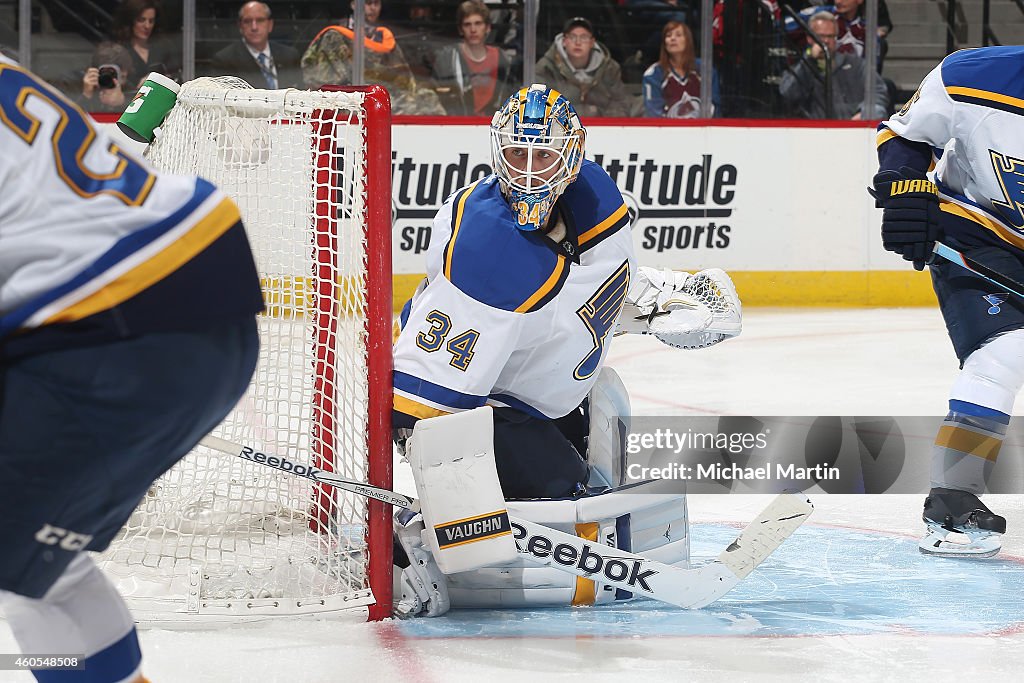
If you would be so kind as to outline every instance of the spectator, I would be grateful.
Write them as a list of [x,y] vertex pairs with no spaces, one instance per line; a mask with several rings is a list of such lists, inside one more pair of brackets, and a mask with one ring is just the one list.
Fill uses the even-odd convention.
[[[835,5],[816,5],[801,10],[800,14],[806,19],[820,11],[829,11],[836,15],[838,23],[837,40],[837,51],[855,54],[861,57],[865,55],[865,40],[866,30],[864,0],[835,0]],[[877,32],[878,40],[878,64],[880,73],[887,49],[887,37],[893,26],[885,0],[878,0]],[[800,28],[794,20],[787,18],[786,25],[787,32],[795,34],[800,32]]]
[[[418,82],[427,85],[432,81],[434,58],[442,47],[450,39],[442,37],[432,0],[412,0],[408,7],[408,18],[396,27],[395,32],[396,40],[402,48],[412,72]],[[447,22],[441,22],[442,26],[447,27]]]
[[[388,91],[392,101],[392,111],[397,114],[444,115],[444,110],[434,92],[418,85],[392,31],[379,23],[381,0],[366,0],[364,14],[365,23],[363,41],[365,52],[364,74],[366,82],[383,85]],[[305,84],[314,88],[327,84],[346,85],[353,83],[351,70],[354,39],[354,17],[350,17],[347,26],[337,25],[327,26],[317,34],[300,60]]]
[[180,74],[180,61],[168,44],[154,37],[158,35],[160,29],[158,8],[160,4],[155,0],[124,0],[113,15],[111,32],[113,39],[127,48],[132,64],[132,72],[138,81],[127,86],[133,90],[138,88],[149,73],[155,71],[172,78],[178,78]]
[[243,4],[238,13],[238,25],[241,38],[216,53],[211,60],[211,69],[218,74],[228,74],[240,77],[255,87],[271,89],[301,87],[300,56],[296,49],[279,42],[269,40],[274,24],[270,7],[262,2],[253,1]]
[[491,30],[488,35],[488,44],[494,45],[503,51],[510,61],[514,81],[520,81],[522,76],[524,39],[521,7],[516,7],[514,3],[507,2],[503,0],[485,0],[485,4],[489,7]]
[[643,79],[643,96],[645,115],[651,117],[680,118],[696,118],[700,116],[702,86],[695,51],[692,33],[686,24],[676,21],[670,21],[663,28],[659,59],[646,70]]
[[634,18],[636,24],[644,27],[642,31],[643,35],[640,46],[643,61],[640,64],[648,64],[659,59],[662,40],[662,31],[658,29],[652,31],[649,27],[662,27],[670,21],[685,23],[691,18],[688,14],[689,3],[684,0],[626,0],[626,4]]
[[[890,109],[890,102],[886,86],[882,79],[876,79],[875,105],[871,112],[862,112],[866,68],[863,58],[851,53],[837,52],[837,19],[831,12],[819,12],[811,17],[809,24],[812,31],[824,44],[832,58],[831,80],[833,119],[882,119],[888,116]],[[820,45],[808,36],[808,46],[801,60],[784,74],[780,87],[780,94],[806,118],[820,119],[826,117],[825,94],[825,55]]]
[[610,55],[607,48],[596,40],[592,24],[587,18],[575,17],[568,20],[547,51],[536,65],[536,80],[560,92],[573,103],[580,116],[623,117],[639,113],[636,98],[628,93],[622,79],[620,66]]
[[98,45],[92,58],[92,65],[84,71],[80,96],[72,98],[83,109],[92,112],[122,112],[129,98],[125,90],[134,89],[135,81],[131,58],[128,48],[121,44],[107,41]]
[[715,64],[721,83],[721,114],[726,117],[763,117],[777,115],[781,104],[777,83],[787,66],[782,46],[782,25],[781,12],[777,0],[714,0],[712,28]]
[[456,25],[462,40],[455,44],[447,46],[438,53],[434,63],[434,78],[439,96],[449,115],[490,116],[510,94],[513,87],[510,61],[504,52],[495,46],[485,44],[491,28],[490,10],[479,0],[466,0],[458,6],[456,14]]

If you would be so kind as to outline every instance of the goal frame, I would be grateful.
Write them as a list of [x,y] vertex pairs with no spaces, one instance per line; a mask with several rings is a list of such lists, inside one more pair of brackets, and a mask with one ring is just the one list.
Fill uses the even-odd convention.
[[[361,94],[362,177],[363,285],[366,379],[365,394],[359,394],[366,402],[365,480],[370,484],[390,490],[393,483],[393,449],[391,433],[393,320],[392,263],[391,102],[383,86],[327,86],[319,90]],[[332,148],[333,129],[346,121],[346,117],[327,114],[319,118],[311,166],[318,185],[312,202],[314,265],[319,283],[315,307],[309,310],[316,322],[313,331],[314,390],[309,407],[313,428],[327,437],[311,439],[310,461],[325,471],[333,471],[341,451],[333,435],[342,423],[339,412],[346,405],[335,379],[336,360],[332,355],[338,329],[322,321],[337,321],[342,302],[338,283],[342,273],[341,216],[337,211],[344,172],[335,166],[337,156]],[[365,542],[369,551],[365,566],[363,598],[355,597],[350,607],[359,608],[371,622],[392,616],[392,506],[372,499],[365,506]],[[161,598],[141,595],[142,623],[171,627],[188,626],[194,623],[225,623],[248,616],[236,611],[193,615],[193,605],[198,609],[198,591],[190,592],[179,597],[186,602],[185,609],[165,613],[155,605]],[[327,485],[318,485],[310,491],[308,529],[326,532],[333,510],[350,494]],[[324,615],[313,610],[281,612],[283,618]],[[189,570],[188,580],[193,587],[198,586],[198,570]],[[252,618],[267,618],[273,613],[257,608]],[[114,116],[97,116],[101,123],[114,123]]]
[[[366,202],[366,269],[368,396],[368,484],[389,489],[393,488],[393,455],[391,419],[393,399],[393,343],[392,258],[391,103],[386,89],[379,85],[362,86],[324,86],[322,90],[364,93],[365,125],[364,135],[366,168],[365,187],[367,197],[373,199]],[[393,596],[392,507],[380,501],[369,500],[367,512],[367,542],[370,552],[367,571],[369,586],[376,602],[368,608],[369,621],[377,621],[391,616]]]

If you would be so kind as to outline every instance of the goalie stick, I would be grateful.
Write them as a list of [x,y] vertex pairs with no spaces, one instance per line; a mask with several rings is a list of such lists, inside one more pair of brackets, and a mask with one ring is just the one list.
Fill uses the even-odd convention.
[[[720,598],[747,576],[801,525],[814,510],[810,501],[801,493],[782,493],[770,503],[715,560],[693,568],[683,568],[666,564],[617,548],[591,542],[574,535],[511,516],[509,518],[518,551],[532,562],[603,583],[656,600],[684,608],[701,608]],[[201,445],[291,474],[400,507],[418,511],[420,505],[416,499],[389,490],[352,480],[309,466],[300,464],[213,436],[208,436],[201,440]]]
[[1024,284],[1004,274],[994,270],[967,256],[960,251],[937,241],[932,252],[944,259],[1004,289],[1010,293],[1024,300]]

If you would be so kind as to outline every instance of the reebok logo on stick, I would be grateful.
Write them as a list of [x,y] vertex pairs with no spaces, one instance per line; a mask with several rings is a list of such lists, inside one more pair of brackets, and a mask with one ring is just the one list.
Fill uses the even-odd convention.
[[321,474],[321,470],[315,467],[294,463],[283,457],[270,455],[257,451],[250,447],[244,446],[238,455],[243,458],[254,462],[266,464],[272,467],[288,472],[294,472],[297,476],[308,477],[315,479]]

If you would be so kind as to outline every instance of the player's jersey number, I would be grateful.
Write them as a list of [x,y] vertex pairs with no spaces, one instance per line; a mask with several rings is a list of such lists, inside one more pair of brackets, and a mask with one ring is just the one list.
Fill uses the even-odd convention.
[[98,173],[87,167],[84,159],[97,138],[89,118],[82,111],[50,92],[49,87],[24,70],[0,63],[0,121],[27,144],[31,145],[37,143],[42,122],[27,110],[26,103],[30,98],[43,102],[54,109],[61,116],[48,140],[53,147],[57,175],[69,188],[81,197],[91,197],[101,194],[108,194],[131,206],[143,204],[156,179],[146,168],[126,155],[114,143],[106,150],[119,160],[110,173]]
[[418,347],[429,353],[434,353],[443,347],[453,356],[448,364],[462,371],[467,370],[474,354],[474,348],[481,333],[471,328],[457,335],[445,343],[447,337],[451,331],[452,325],[450,318],[447,314],[435,309],[428,314],[425,319],[431,326],[427,331],[418,333],[416,337],[416,343]]

